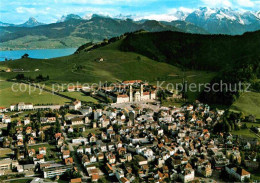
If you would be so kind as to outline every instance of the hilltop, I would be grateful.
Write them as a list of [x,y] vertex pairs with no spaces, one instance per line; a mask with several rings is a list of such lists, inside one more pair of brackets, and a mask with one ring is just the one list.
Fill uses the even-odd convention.
[[[131,33],[104,41],[104,42],[97,44],[88,43],[79,48],[75,54],[69,56],[45,60],[41,59],[37,60],[28,58],[0,63],[0,68],[22,69],[29,72],[24,72],[25,76],[34,78],[40,74],[44,76],[48,75],[51,79],[45,83],[49,85],[53,83],[87,82],[89,83],[110,81],[112,82],[133,79],[147,80],[154,85],[157,81],[169,83],[181,83],[183,78],[190,83],[213,83],[222,80],[229,83],[236,83],[239,81],[251,83],[256,88],[250,88],[259,93],[259,82],[258,78],[260,78],[259,55],[258,49],[260,45],[260,32],[247,33],[241,36],[207,35],[197,35],[170,31],[153,33],[144,31],[141,32]],[[235,92],[217,93],[211,92],[203,94],[201,99],[206,102],[224,105],[230,105],[240,97],[240,92]],[[13,79],[18,73],[16,72],[1,72],[0,79]],[[191,102],[199,97],[199,93],[187,92],[188,98]],[[246,106],[241,103],[240,106]]]
[[[44,83],[48,85],[55,83],[75,83],[78,81],[82,83],[84,82],[91,83],[102,81],[102,82],[109,81],[118,81],[136,79],[146,80],[153,84],[157,85],[157,81],[163,81],[177,83],[182,82],[183,75],[192,77],[186,77],[191,82],[209,82],[215,74],[214,72],[210,72],[191,70],[184,70],[178,67],[157,61],[140,54],[131,52],[124,52],[120,50],[121,45],[125,38],[125,37],[111,43],[105,44],[101,44],[95,48],[89,50],[87,49],[83,49],[76,54],[64,57],[49,59],[36,59],[26,58],[12,61],[0,62],[0,67],[3,69],[9,68],[14,69],[22,69],[29,72],[22,72],[25,76],[34,78],[40,74],[44,76],[49,76],[50,80]],[[12,79],[19,73],[15,72],[5,73],[7,72],[0,72],[0,79]],[[190,99],[193,100],[198,96],[198,93],[190,93]],[[100,58],[103,58],[104,62],[99,62]],[[89,44],[85,44],[90,47],[94,45]]]
[[260,31],[249,33],[239,36],[217,35],[207,35],[191,34],[167,31],[165,32],[156,32],[154,33],[148,32],[140,34],[131,34],[124,39],[120,48],[123,51],[139,53],[159,62],[164,62],[169,64],[188,68],[192,69],[205,70],[218,71],[224,68],[232,67],[239,62],[244,61],[243,59],[248,57],[257,58],[260,56],[259,48],[260,46]]
[[[192,24],[187,25],[184,23],[180,26],[176,24],[176,28],[173,23],[172,25],[152,20],[148,20],[143,22],[137,22],[130,19],[123,20],[110,18],[111,17],[94,16],[88,20],[82,19],[75,15],[69,15],[64,17],[56,23],[49,24],[45,25],[40,25],[33,27],[0,26],[0,49],[4,50],[13,49],[22,49],[53,48],[57,48],[78,47],[83,44],[87,42],[97,42],[117,36],[123,34],[127,32],[131,32],[136,31],[142,29],[153,32],[160,31],[166,31],[166,30],[183,32],[200,33],[207,33],[203,29],[199,28]],[[29,24],[34,21],[31,21],[25,25]]]

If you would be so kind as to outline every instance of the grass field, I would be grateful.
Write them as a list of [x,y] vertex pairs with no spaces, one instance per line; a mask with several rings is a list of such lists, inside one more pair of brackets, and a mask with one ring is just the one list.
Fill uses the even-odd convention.
[[232,131],[231,133],[234,135],[239,135],[244,137],[257,138],[259,139],[255,134],[248,129],[242,129],[238,131]]
[[83,132],[82,136],[83,134],[83,137],[88,137],[86,136],[90,133],[98,134],[101,134],[103,132],[98,128],[90,128],[92,129],[87,129]]
[[23,86],[21,85],[15,85],[13,88],[18,91],[17,92],[13,91],[12,88],[13,83],[12,82],[0,81],[0,106],[10,107],[10,104],[21,102],[24,102],[36,104],[51,104],[49,103],[58,104],[64,104],[65,102],[69,102],[70,100],[54,95],[51,94],[47,92],[40,92],[40,90],[39,89],[31,88],[36,90],[30,93],[28,88],[25,90],[19,91],[19,86]]
[[32,178],[26,178],[22,179],[20,179],[8,181],[6,182],[10,183],[30,183],[32,180]]
[[260,138],[255,135],[252,131],[250,131],[251,126],[258,127],[260,127],[260,123],[243,122],[242,122],[242,124],[246,124],[248,129],[243,129],[236,131],[234,131],[230,132],[234,135],[238,135],[246,137],[254,138],[258,138],[260,141]]
[[[65,57],[50,59],[28,59],[18,60],[0,63],[0,66],[2,66],[13,68],[21,68],[32,72],[23,73],[27,76],[35,77],[40,74],[49,75],[50,79],[50,82],[67,83],[79,81],[80,82],[99,82],[136,79],[146,80],[151,82],[156,81],[160,78],[172,79],[171,77],[167,78],[168,76],[183,75],[182,70],[177,67],[168,64],[155,61],[138,54],[130,52],[123,52],[118,50],[121,40],[112,44],[95,50]],[[0,78],[12,78],[18,73],[14,73],[0,73]],[[198,75],[198,72],[194,71],[191,74],[186,70],[185,75]],[[84,67],[79,70],[75,70],[75,67],[80,65]],[[98,62],[97,59],[102,58],[104,58],[104,62]],[[39,72],[34,72],[35,69],[39,69]],[[136,59],[139,55],[141,59]]]
[[185,103],[183,102],[177,102],[173,100],[166,100],[162,102],[162,106],[171,107],[175,106],[176,107],[180,107]]
[[9,156],[7,155],[9,154],[13,151],[9,148],[0,148],[0,158],[4,158]]
[[77,99],[81,101],[89,102],[98,103],[98,100],[95,99],[90,96],[87,96],[81,92],[61,92],[61,94]]
[[245,113],[245,115],[247,115],[251,114],[255,115],[257,119],[260,119],[260,93],[253,92],[249,92],[247,93],[243,93],[241,97],[231,106],[231,110],[236,111],[241,111]]
[[[106,46],[90,51],[64,57],[49,59],[26,59],[4,62],[0,62],[0,67],[16,69],[23,69],[30,72],[22,73],[26,76],[34,78],[40,74],[44,76],[49,76],[50,80],[45,83],[49,86],[55,83],[73,83],[80,82],[80,84],[87,83],[96,83],[109,81],[113,82],[118,81],[140,79],[156,85],[158,80],[173,84],[182,82],[183,77],[190,83],[199,83],[201,82],[206,83],[210,81],[215,74],[211,72],[193,71],[188,70],[184,71],[175,66],[160,62],[155,61],[147,57],[131,52],[123,52],[118,49],[122,40]],[[0,75],[0,79],[8,79],[13,78],[19,73],[12,72],[8,73],[2,72]],[[199,92],[189,92],[188,95],[191,102],[197,97]],[[102,62],[97,61],[101,57],[105,60]],[[35,72],[34,70],[38,69],[41,71]],[[93,100],[89,98],[85,100]],[[79,65],[81,69],[78,69]]]

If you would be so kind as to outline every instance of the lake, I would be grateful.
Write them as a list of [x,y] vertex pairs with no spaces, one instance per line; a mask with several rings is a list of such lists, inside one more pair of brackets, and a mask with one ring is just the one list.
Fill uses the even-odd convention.
[[64,49],[44,49],[26,50],[22,50],[4,51],[0,51],[0,61],[4,61],[6,59],[4,58],[11,59],[18,59],[26,53],[30,55],[28,56],[31,58],[42,59],[46,59],[65,56],[72,54],[76,51],[77,48],[66,48]]

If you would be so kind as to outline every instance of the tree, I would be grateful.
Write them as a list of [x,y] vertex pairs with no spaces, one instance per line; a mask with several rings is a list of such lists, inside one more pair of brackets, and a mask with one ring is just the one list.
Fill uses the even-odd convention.
[[61,132],[61,125],[57,117],[56,116],[55,129],[56,134],[57,133]]
[[20,156],[19,148],[16,149],[16,153],[15,156],[16,154],[16,159],[19,160]]
[[248,128],[245,122],[242,126],[242,129],[247,129]]
[[98,183],[107,183],[108,181],[103,177],[101,177],[98,181]]
[[25,154],[24,152],[26,159],[28,156],[28,151],[29,147],[28,149],[28,144],[29,143],[25,142],[25,147],[24,145]]
[[246,177],[244,178],[244,182],[250,182],[250,178]]
[[106,97],[106,103],[113,103],[113,101],[110,97]]
[[159,98],[159,99],[161,102],[166,99],[166,95],[165,91],[161,90],[160,89],[157,93],[157,95]]
[[40,134],[40,138],[41,142],[44,142],[45,138],[45,134],[43,132]]
[[29,54],[25,53],[21,58],[23,59],[24,58],[28,58],[29,56]]
[[243,164],[245,159],[245,155],[243,151],[240,151],[241,161],[242,165]]
[[245,120],[245,114],[242,112],[240,112],[239,117],[241,120]]
[[249,115],[248,117],[248,121],[251,122],[256,122],[256,117],[253,115]]
[[17,74],[15,78],[17,80],[21,80],[25,79],[25,78],[24,74]]

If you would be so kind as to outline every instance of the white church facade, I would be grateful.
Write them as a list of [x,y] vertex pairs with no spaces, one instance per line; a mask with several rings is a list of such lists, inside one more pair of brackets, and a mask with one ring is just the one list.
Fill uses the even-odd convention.
[[[113,102],[114,103],[118,103],[137,102],[149,100],[155,100],[156,98],[156,90],[154,89],[149,89],[147,92],[147,88],[145,89],[144,90],[144,86],[147,86],[147,84],[143,84],[142,81],[139,80],[135,81],[126,81],[120,84],[120,86],[123,86],[123,90],[122,88],[118,89],[117,87],[111,88],[111,87],[99,89],[98,94],[104,97],[109,97]],[[134,84],[139,87],[133,87]]]

